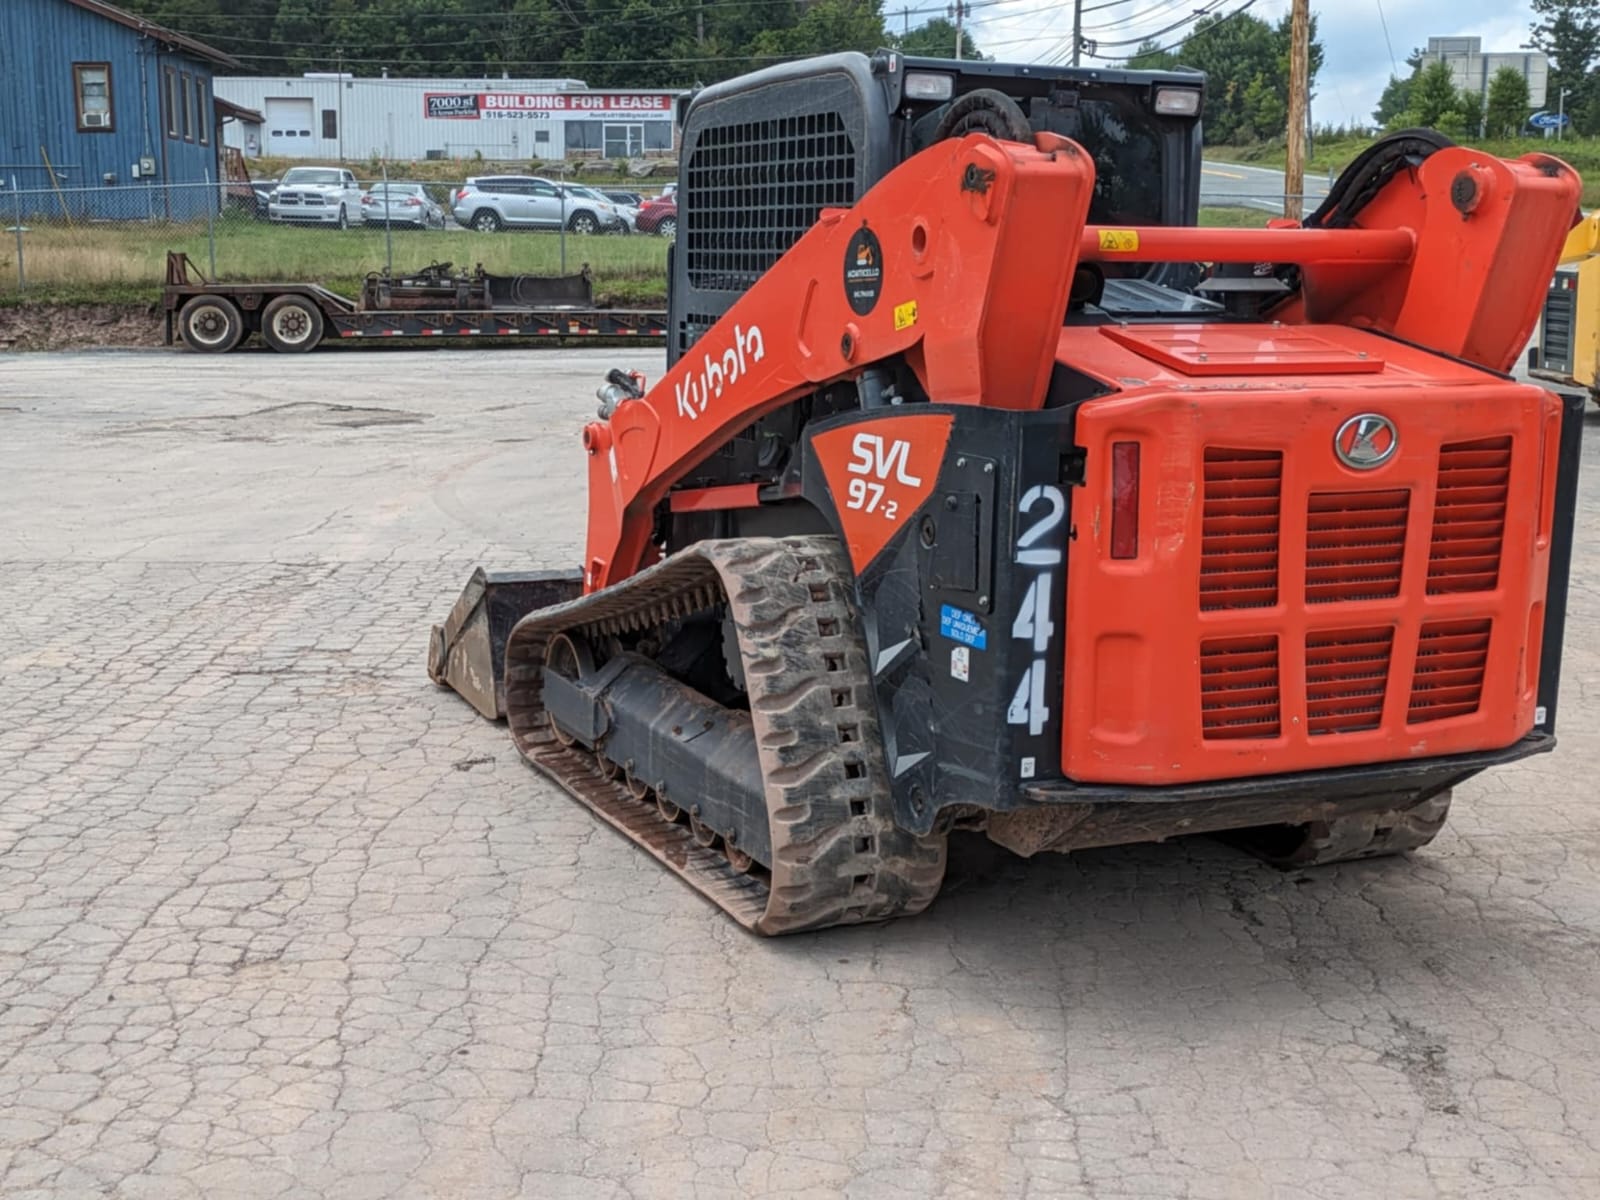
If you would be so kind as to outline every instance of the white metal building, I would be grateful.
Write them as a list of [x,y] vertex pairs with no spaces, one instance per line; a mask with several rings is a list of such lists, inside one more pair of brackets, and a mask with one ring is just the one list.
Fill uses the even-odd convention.
[[1528,85],[1530,106],[1536,109],[1545,106],[1548,74],[1548,59],[1541,53],[1524,51],[1483,53],[1481,37],[1472,36],[1429,37],[1423,61],[1443,61],[1450,67],[1456,88],[1482,95],[1486,93],[1489,81],[1500,68],[1509,67],[1524,77]]
[[618,158],[666,155],[675,148],[675,98],[683,93],[670,90],[592,90],[576,79],[357,78],[350,75],[311,73],[301,77],[216,77],[216,97],[263,114],[262,126],[230,122],[224,140],[250,157],[269,155],[315,160],[382,158],[398,160],[469,158],[479,153],[484,159],[559,159],[585,156]]

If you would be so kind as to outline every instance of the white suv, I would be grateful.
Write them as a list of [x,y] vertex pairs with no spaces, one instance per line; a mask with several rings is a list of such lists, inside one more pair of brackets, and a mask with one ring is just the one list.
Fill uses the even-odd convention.
[[268,198],[269,220],[276,222],[332,225],[341,229],[361,224],[362,192],[352,172],[346,169],[329,167],[295,167],[285,172]]
[[452,211],[458,223],[485,234],[507,228],[560,229],[564,223],[570,232],[587,234],[627,230],[627,222],[612,203],[602,196],[585,194],[589,189],[560,186],[549,180],[530,176],[469,177],[453,196]]

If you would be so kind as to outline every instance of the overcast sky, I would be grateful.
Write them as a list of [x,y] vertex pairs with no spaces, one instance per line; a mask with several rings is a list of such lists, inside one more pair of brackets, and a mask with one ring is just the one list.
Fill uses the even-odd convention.
[[[1319,124],[1367,123],[1392,69],[1403,73],[1405,56],[1432,36],[1473,35],[1482,37],[1485,52],[1517,51],[1527,39],[1532,14],[1525,0],[1357,0],[1311,0],[1326,54],[1313,102],[1313,119]],[[970,0],[972,23],[980,48],[996,59],[1019,62],[1065,60],[1070,44],[1073,4],[1068,0]],[[1097,39],[1105,55],[1126,55],[1143,36],[1154,36],[1165,45],[1182,38],[1184,29],[1160,33],[1202,7],[1221,13],[1231,12],[1245,0],[1083,0],[1085,37]],[[1249,12],[1273,22],[1288,12],[1290,0],[1254,0]],[[931,8],[931,0],[903,0],[915,12]],[[886,0],[886,14],[892,23],[900,11]]]

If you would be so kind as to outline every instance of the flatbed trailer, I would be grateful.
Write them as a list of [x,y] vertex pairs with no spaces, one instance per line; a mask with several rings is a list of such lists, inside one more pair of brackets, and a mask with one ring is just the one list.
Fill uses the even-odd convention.
[[[220,283],[205,278],[183,252],[169,252],[163,294],[166,345],[180,342],[199,353],[230,352],[254,333],[276,352],[307,352],[329,339],[557,337],[665,339],[668,317],[664,310],[601,308],[593,305],[587,274],[547,279],[538,277],[450,276],[436,266],[408,279],[371,276],[361,298],[355,300],[320,285],[301,282]],[[446,297],[450,303],[427,307],[436,295]]]

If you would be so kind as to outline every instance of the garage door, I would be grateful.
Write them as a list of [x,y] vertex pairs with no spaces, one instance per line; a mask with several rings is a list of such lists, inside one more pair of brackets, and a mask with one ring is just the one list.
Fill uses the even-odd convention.
[[295,157],[306,157],[312,153],[313,103],[312,99],[277,99],[267,98],[265,106],[265,153],[269,155]]

